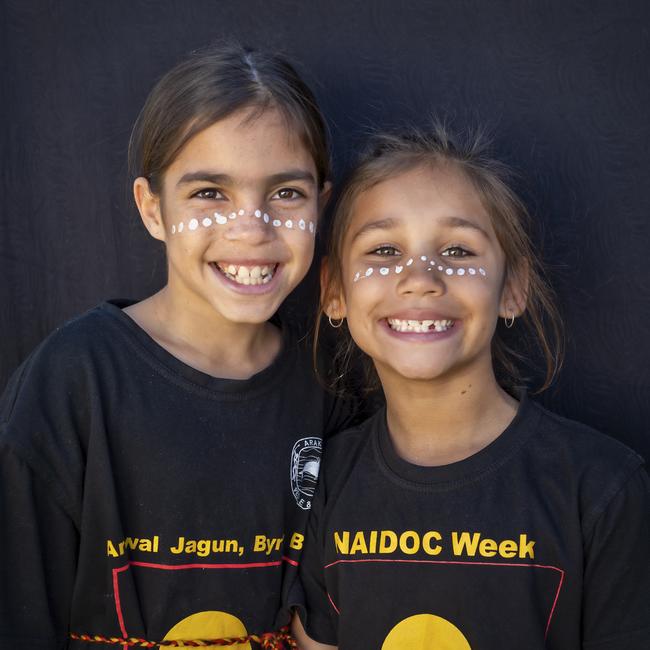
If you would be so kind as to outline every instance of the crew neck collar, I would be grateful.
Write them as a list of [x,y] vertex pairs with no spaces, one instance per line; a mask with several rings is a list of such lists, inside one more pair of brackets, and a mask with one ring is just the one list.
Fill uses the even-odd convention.
[[242,396],[265,391],[272,388],[286,373],[291,366],[296,352],[289,329],[275,317],[271,321],[280,328],[282,336],[282,347],[270,365],[247,379],[218,378],[190,366],[176,357],[164,348],[122,310],[134,303],[127,300],[116,299],[100,304],[99,309],[111,317],[129,337],[148,362],[192,386],[223,395]]
[[448,490],[476,480],[499,467],[522,446],[536,428],[540,415],[539,411],[526,395],[522,392],[517,412],[512,421],[496,439],[476,453],[462,460],[445,465],[432,467],[412,464],[397,454],[389,433],[386,416],[386,407],[382,408],[373,419],[371,435],[375,454],[380,467],[391,479],[406,487],[424,490]]

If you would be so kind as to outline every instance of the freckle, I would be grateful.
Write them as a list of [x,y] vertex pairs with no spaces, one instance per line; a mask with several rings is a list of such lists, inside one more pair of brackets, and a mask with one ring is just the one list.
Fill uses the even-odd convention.
[[263,219],[265,223],[269,224],[270,219],[269,215],[266,213],[264,213]]
[[189,229],[193,231],[197,229],[198,225],[198,220],[194,218],[192,219],[191,219],[188,225]]
[[466,394],[467,391],[466,390],[462,390],[461,393],[462,395]]
[[389,273],[389,269],[386,267],[381,267],[379,270],[380,274],[385,276],[386,275]]
[[179,226],[178,227],[178,232],[181,233],[183,231],[184,227],[184,222],[180,222]]
[[202,222],[202,225],[207,228],[211,226],[213,222],[211,221],[213,220],[208,217],[205,217]]
[[289,220],[285,221],[285,226],[290,229],[294,228],[293,227],[293,224],[292,220]]
[[238,212],[239,216],[243,216],[245,214],[245,210],[244,209],[240,209]]
[[450,276],[453,275],[453,271],[454,272],[452,268],[447,268],[445,271],[446,274]]
[[254,213],[256,218],[260,218],[262,215],[261,211],[258,209],[256,209]]

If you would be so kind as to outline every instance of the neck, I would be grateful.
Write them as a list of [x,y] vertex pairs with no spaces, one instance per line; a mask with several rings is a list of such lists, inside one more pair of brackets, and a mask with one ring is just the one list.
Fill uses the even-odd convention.
[[222,378],[245,379],[268,366],[278,353],[281,345],[281,336],[278,330],[268,322],[258,323],[233,323],[223,318],[208,305],[198,305],[166,287],[149,298],[126,309],[126,313],[160,345],[177,358],[191,366],[213,376]]
[[460,373],[454,376],[433,381],[411,380],[379,373],[386,398],[388,428],[397,453],[406,460],[415,464],[427,466],[444,465],[462,460],[479,451],[499,436],[512,420],[517,410],[517,402],[498,385],[489,360],[482,368]]

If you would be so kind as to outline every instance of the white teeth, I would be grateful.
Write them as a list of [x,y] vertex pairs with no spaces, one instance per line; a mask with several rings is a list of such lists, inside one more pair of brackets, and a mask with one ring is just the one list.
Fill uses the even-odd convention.
[[391,329],[400,332],[416,332],[423,333],[431,331],[442,332],[446,331],[454,325],[454,320],[406,320],[389,318],[387,321]]
[[267,284],[272,279],[274,270],[274,265],[253,266],[237,265],[232,264],[224,265],[218,264],[216,265],[227,278],[243,285],[254,285]]

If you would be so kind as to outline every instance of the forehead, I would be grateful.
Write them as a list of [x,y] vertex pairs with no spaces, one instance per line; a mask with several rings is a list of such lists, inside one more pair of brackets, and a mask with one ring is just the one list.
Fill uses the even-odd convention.
[[268,175],[287,168],[302,168],[315,174],[315,164],[299,133],[281,112],[272,108],[260,112],[254,108],[244,108],[218,121],[194,135],[184,146],[168,169],[166,175],[167,179],[177,178],[193,168],[206,169],[229,175],[242,181]]
[[484,206],[479,194],[469,179],[458,169],[451,165],[419,166],[386,179],[359,194],[351,206],[349,233],[353,233],[370,221],[391,220],[395,225],[423,229],[440,227],[443,222],[449,224],[449,217],[456,217],[472,222],[489,234],[494,234],[490,217]]

